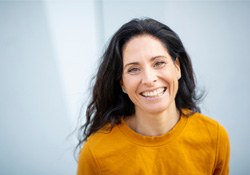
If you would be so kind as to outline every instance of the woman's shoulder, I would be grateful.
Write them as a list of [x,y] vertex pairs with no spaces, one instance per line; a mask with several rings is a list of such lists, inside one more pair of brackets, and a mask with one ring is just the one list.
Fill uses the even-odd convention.
[[97,147],[108,147],[112,146],[113,143],[114,145],[114,140],[119,140],[122,136],[122,135],[119,130],[118,127],[119,124],[114,124],[116,125],[112,126],[109,124],[108,124],[103,127],[104,128],[99,129],[99,130],[88,137],[85,143],[86,144],[90,147],[94,149]]
[[103,127],[96,132],[90,135],[87,139],[83,144],[83,146],[80,152],[79,159],[79,165],[78,172],[84,174],[100,174],[100,172],[101,160],[105,159],[113,150],[114,143],[114,139],[116,139],[118,131],[117,130],[117,126],[112,127],[108,124]]
[[218,122],[217,120],[210,117],[201,113],[200,113],[197,112],[190,116],[189,115],[188,123],[187,127],[192,130],[200,133],[201,134],[205,132],[209,134],[210,135],[219,136],[219,135],[225,138],[229,137],[228,136],[227,132],[223,125]]
[[87,155],[88,158],[90,154],[94,159],[106,160],[106,159],[111,157],[116,156],[120,153],[125,149],[131,149],[131,147],[129,143],[121,132],[119,128],[119,124],[117,124],[112,127],[105,127],[101,129],[87,138],[87,141],[84,143],[81,156]]
[[220,125],[218,121],[214,119],[213,118],[201,113],[197,112],[196,112],[192,114],[187,116],[189,119],[189,123],[193,124],[194,125],[206,125],[208,127],[213,127],[211,128],[218,127],[218,125]]

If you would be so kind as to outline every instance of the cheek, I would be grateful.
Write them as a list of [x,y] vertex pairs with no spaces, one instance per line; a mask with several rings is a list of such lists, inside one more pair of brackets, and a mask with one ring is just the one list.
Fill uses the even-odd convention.
[[123,81],[123,86],[128,93],[135,93],[139,84],[138,81],[138,79],[134,77],[128,77],[124,76]]
[[133,84],[131,82],[131,78],[127,77],[128,76],[123,76],[122,81],[123,87],[127,90],[131,89],[131,87]]
[[178,83],[179,75],[176,70],[172,69],[173,70],[169,70],[162,72],[161,76],[162,76],[165,81],[166,82],[171,86],[174,88],[176,88],[176,85],[178,88]]
[[174,67],[170,70],[169,69],[168,75],[172,77],[172,79],[175,79],[173,80],[177,79],[178,80],[179,79],[181,74],[180,73],[178,69]]

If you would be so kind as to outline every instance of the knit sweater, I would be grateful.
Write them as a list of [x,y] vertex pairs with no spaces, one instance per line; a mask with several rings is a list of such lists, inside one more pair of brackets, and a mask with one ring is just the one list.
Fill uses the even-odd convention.
[[229,174],[229,139],[226,131],[219,123],[212,119],[199,113],[196,113],[188,117],[182,115],[178,122],[171,131],[161,136],[143,136],[130,129],[124,121],[120,124],[115,125],[110,131],[101,130],[90,136],[85,143],[81,151],[78,164],[78,175],[163,175],[225,175]]

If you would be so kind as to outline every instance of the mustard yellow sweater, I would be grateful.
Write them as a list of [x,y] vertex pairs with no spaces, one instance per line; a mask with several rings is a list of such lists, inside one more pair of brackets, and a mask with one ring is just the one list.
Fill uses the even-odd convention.
[[138,134],[128,127],[124,121],[120,124],[116,126],[109,132],[97,132],[89,137],[81,151],[78,164],[78,175],[225,175],[229,174],[229,141],[228,136],[224,128],[215,121],[201,114],[197,113],[188,117],[182,116],[174,128],[169,132],[161,136],[157,136],[151,137]]

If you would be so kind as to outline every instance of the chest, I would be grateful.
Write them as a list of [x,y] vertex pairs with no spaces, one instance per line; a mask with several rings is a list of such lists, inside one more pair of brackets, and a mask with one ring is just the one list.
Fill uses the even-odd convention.
[[203,146],[203,144],[192,146],[192,144],[187,143],[185,144],[176,142],[166,146],[156,147],[146,147],[131,145],[122,148],[124,149],[107,151],[102,157],[97,157],[101,170],[102,174],[117,174],[122,175],[133,174],[144,175],[167,174],[174,175],[182,174],[189,175],[193,174],[200,175],[206,175],[212,174],[214,164],[215,160],[215,152],[212,147],[208,146]]

